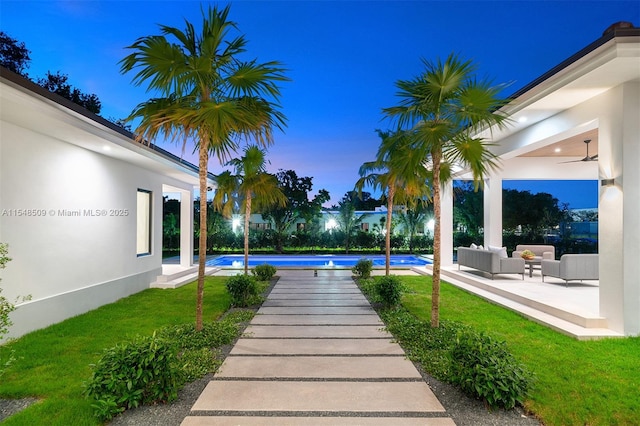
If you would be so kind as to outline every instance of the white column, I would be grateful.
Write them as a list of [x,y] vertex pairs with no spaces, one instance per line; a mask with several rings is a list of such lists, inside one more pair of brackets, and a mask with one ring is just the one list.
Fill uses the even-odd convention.
[[441,193],[441,220],[440,224],[441,236],[441,266],[451,266],[453,263],[453,181],[450,181],[445,184],[444,189]]
[[194,222],[194,209],[193,205],[194,199],[192,191],[180,191],[180,265],[183,267],[191,267],[193,264],[193,250]]
[[640,226],[640,173],[637,168],[640,161],[640,148],[637,143],[640,132],[640,123],[637,118],[640,111],[639,103],[640,85],[636,83],[627,83],[611,90],[603,99],[606,103],[601,106],[603,112],[599,122],[599,180],[612,177],[615,181],[615,186],[600,187],[599,202],[599,283],[600,315],[607,318],[608,327],[627,335],[636,335],[640,333]]
[[484,182],[484,245],[486,249],[489,245],[502,247],[502,180],[501,176],[492,175]]
[[624,224],[623,243],[624,309],[625,335],[640,335],[640,170],[638,166],[640,162],[640,119],[640,83],[626,83],[624,87],[624,96],[623,105],[624,117],[622,133],[623,168],[624,174],[620,176],[624,198],[623,215]]

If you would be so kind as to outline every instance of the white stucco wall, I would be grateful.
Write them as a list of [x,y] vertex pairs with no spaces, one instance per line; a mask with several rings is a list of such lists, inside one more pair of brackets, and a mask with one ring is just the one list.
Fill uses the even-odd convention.
[[[109,152],[101,153],[78,146],[77,142],[85,138],[99,138],[108,130],[70,113],[61,125],[69,128],[74,141],[60,139],[50,135],[55,132],[35,119],[27,127],[14,123],[10,114],[3,114],[0,126],[0,241],[9,244],[9,255],[12,259],[0,273],[2,295],[12,302],[19,296],[30,296],[32,300],[17,304],[17,310],[11,314],[13,324],[7,337],[15,337],[88,311],[145,289],[161,274],[162,254],[162,204],[163,184],[189,192],[193,190],[192,178],[181,180],[121,159]],[[152,248],[150,256],[136,256],[136,201],[138,189],[152,191]],[[125,145],[134,143],[122,136],[119,142]],[[50,115],[46,104],[40,112]]]

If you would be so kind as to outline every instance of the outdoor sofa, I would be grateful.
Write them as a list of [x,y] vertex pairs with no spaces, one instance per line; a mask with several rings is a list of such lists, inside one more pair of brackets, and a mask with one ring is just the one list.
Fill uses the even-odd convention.
[[551,260],[543,259],[541,265],[542,281],[544,282],[545,275],[565,280],[565,284],[568,288],[568,282],[578,280],[599,280],[599,263],[598,254],[563,254],[559,260]]
[[496,274],[521,274],[524,280],[525,266],[525,261],[521,258],[509,258],[506,252],[506,248],[495,248],[490,246],[489,249],[465,247],[458,247],[457,252],[458,270],[462,266],[473,268],[491,274],[492,280]]
[[555,260],[555,247],[552,245],[517,245],[515,250],[512,253],[512,257],[516,258],[517,257],[519,258],[524,250],[528,250],[534,253],[536,257],[540,257],[543,259],[548,259]]

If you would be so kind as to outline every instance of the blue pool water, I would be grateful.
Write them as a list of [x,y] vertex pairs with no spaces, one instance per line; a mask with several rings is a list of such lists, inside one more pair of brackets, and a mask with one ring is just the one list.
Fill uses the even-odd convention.
[[[350,268],[354,266],[360,259],[364,258],[372,260],[374,267],[385,267],[385,255],[249,255],[249,266],[252,267],[267,263],[276,267],[316,267],[329,268],[333,267]],[[403,267],[422,266],[433,263],[430,260],[424,257],[412,255],[391,255],[390,264],[391,267]],[[244,255],[223,255],[207,261],[207,266],[228,267],[244,267]]]

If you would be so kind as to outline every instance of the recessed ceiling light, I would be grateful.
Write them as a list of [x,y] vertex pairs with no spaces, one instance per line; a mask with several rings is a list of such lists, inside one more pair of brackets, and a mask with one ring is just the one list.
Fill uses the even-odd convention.
[[556,148],[555,147],[554,152],[558,153],[562,151],[561,148]]
[[106,145],[103,146],[103,151],[110,151],[111,149],[111,147]]
[[518,121],[520,123],[525,123],[527,121],[527,117],[525,116],[523,116],[519,118]]

